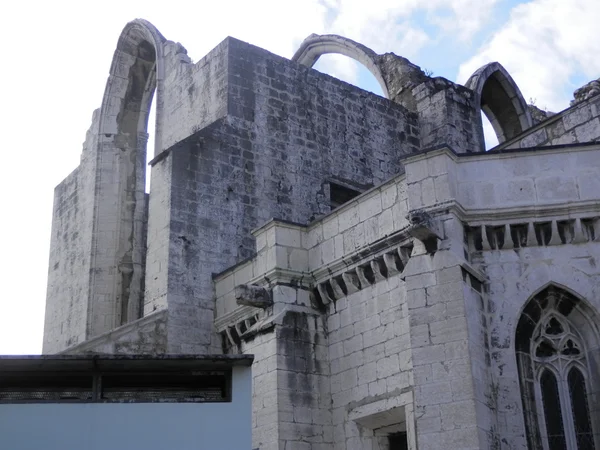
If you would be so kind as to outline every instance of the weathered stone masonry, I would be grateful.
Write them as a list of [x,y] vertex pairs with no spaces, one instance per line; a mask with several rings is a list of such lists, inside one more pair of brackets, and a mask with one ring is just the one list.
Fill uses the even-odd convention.
[[[565,449],[600,448],[600,274],[597,268],[600,233],[600,160],[597,81],[578,91],[573,105],[558,115],[531,108],[503,66],[493,62],[476,71],[465,86],[425,75],[418,66],[392,53],[382,55],[343,37],[309,35],[291,61],[229,37],[200,61],[192,63],[181,45],[167,40],[150,24],[139,19],[126,26],[119,40],[101,108],[94,113],[79,167],[56,188],[43,352],[156,353],[253,353],[253,447],[262,449],[552,449],[561,438]],[[342,53],[363,63],[381,84],[385,99],[310,69],[324,53]],[[151,193],[144,195],[147,118],[151,100],[158,105]],[[562,415],[557,426],[546,407],[548,377],[556,377]],[[489,117],[501,145],[484,152],[481,113]],[[576,397],[570,379],[584,380]],[[551,427],[560,437],[548,436]]]

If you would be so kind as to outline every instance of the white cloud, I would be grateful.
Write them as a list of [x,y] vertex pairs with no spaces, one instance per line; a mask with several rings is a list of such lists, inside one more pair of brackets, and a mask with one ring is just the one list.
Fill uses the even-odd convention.
[[359,63],[352,59],[343,55],[335,54],[328,55],[323,55],[317,62],[314,67],[317,70],[350,83],[357,85],[359,76]]
[[455,35],[461,42],[467,42],[487,23],[494,8],[499,0],[454,0],[446,3],[447,8],[452,12],[448,15],[436,14],[435,9],[430,15],[430,21],[443,29],[447,35]]
[[569,83],[573,76],[583,73],[590,78],[600,75],[600,40],[597,36],[598,21],[600,17],[600,3],[596,0],[535,0],[529,3],[520,5],[512,10],[509,20],[475,56],[460,66],[458,77],[458,82],[464,82],[478,68],[491,61],[498,61],[507,69],[519,86],[526,100],[535,99],[537,106],[557,111],[567,107],[573,90],[578,87]]

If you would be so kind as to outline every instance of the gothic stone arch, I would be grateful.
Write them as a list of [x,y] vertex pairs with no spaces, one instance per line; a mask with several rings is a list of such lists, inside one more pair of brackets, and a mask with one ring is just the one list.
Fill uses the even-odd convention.
[[308,67],[313,67],[319,57],[325,54],[340,54],[351,58],[362,64],[372,73],[379,83],[382,89],[384,96],[389,99],[388,87],[380,68],[378,64],[378,55],[374,51],[367,47],[350,39],[336,35],[322,35],[312,34],[303,41],[303,42],[292,58],[292,60]]
[[[148,117],[155,89],[157,92],[157,124],[162,116],[162,94],[164,70],[163,53],[163,44],[166,40],[153,25],[144,20],[137,19],[126,25],[119,38],[112,62],[99,116],[98,139],[92,153],[95,160],[95,186],[92,225],[92,238],[89,303],[86,329],[89,337],[103,333],[132,320],[139,318],[143,294],[146,202],[145,197],[145,172]],[[156,128],[156,152],[160,151],[161,144],[160,126]]]
[[[484,112],[495,130],[499,144],[513,138],[532,126],[532,120],[526,103],[518,87],[508,72],[496,61],[480,68],[470,77],[465,86],[473,91],[475,95],[475,103],[479,113]],[[481,125],[480,134],[483,143],[483,129]]]

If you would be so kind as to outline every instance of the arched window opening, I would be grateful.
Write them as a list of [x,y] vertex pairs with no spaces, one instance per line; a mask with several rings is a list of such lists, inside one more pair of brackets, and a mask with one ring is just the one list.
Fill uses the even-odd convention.
[[518,323],[515,344],[527,438],[530,449],[559,450],[599,450],[599,430],[594,430],[593,412],[599,410],[590,408],[593,399],[589,392],[598,391],[598,387],[590,384],[594,378],[590,376],[590,359],[598,352],[599,340],[591,318],[594,314],[578,299],[564,290],[554,286],[550,286],[531,299],[526,306]]
[[364,66],[354,59],[344,55],[338,54],[326,54],[319,57],[313,68],[323,73],[325,73],[334,77],[380,96],[385,96],[383,92],[380,84],[373,74]]
[[574,366],[570,371],[568,377],[568,381],[571,403],[572,408],[577,445],[579,449],[594,449],[594,438],[591,425],[590,414],[587,398],[586,381],[581,371]]
[[552,372],[548,370],[544,370],[540,380],[540,386],[544,415],[546,425],[549,447],[554,450],[567,450],[566,439],[563,424],[563,419],[561,411],[560,398],[558,383],[556,378]]

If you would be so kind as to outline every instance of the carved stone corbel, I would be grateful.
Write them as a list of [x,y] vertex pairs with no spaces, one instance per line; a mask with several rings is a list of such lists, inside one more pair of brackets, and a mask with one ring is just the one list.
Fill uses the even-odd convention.
[[255,307],[263,309],[273,305],[273,301],[270,292],[263,287],[254,285],[239,285],[235,287],[234,292],[237,304],[240,305]]

